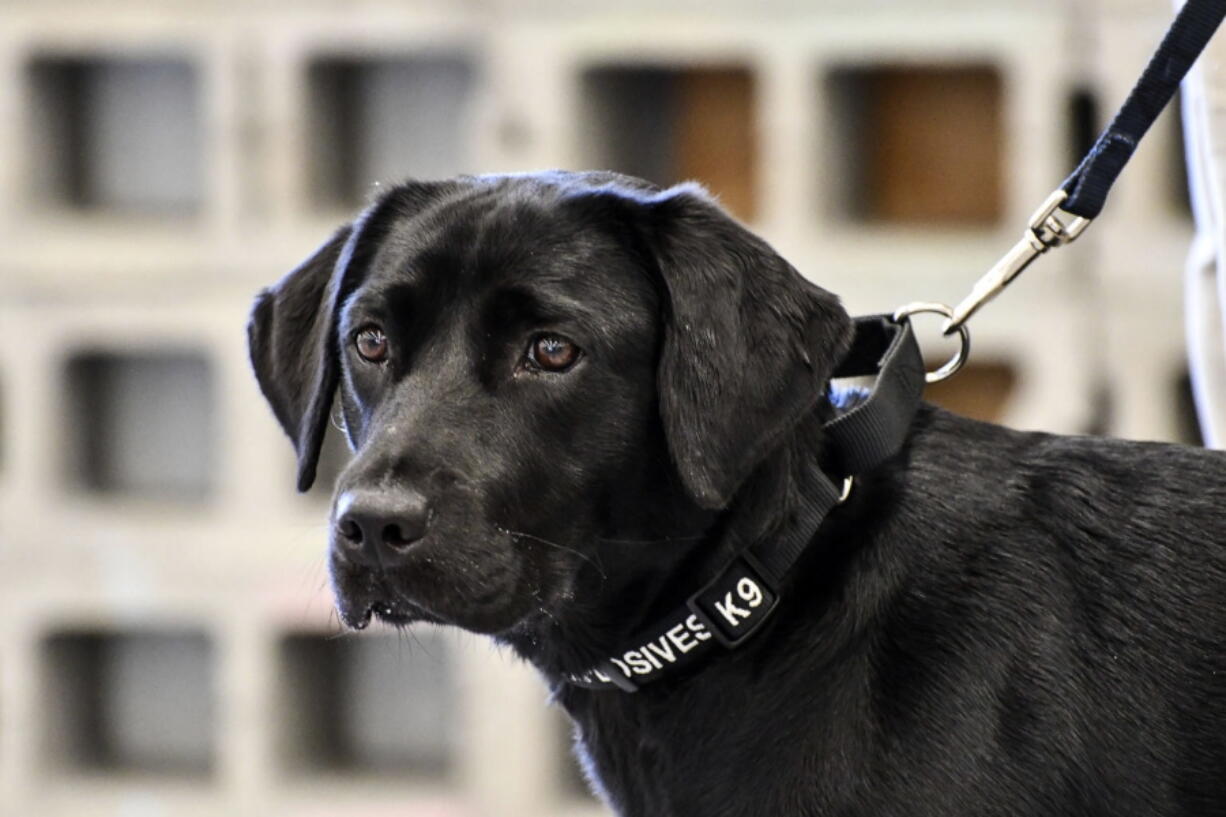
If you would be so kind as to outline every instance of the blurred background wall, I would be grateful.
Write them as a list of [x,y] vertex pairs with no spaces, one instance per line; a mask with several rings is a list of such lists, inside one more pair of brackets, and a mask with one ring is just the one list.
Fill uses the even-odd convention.
[[[852,312],[886,311],[912,299],[954,301],[1018,236],[1027,216],[1065,176],[1137,77],[1171,14],[1166,0],[686,1],[680,2],[208,0],[0,0],[0,815],[599,815],[567,753],[567,729],[532,673],[481,641],[448,631],[339,633],[322,566],[328,486],[294,495],[292,454],[249,375],[243,328],[252,293],[290,269],[382,184],[402,178],[557,167],[609,167],[667,183],[697,177],[813,280],[842,295]],[[973,322],[974,364],[929,396],[961,411],[1026,428],[1198,441],[1188,404],[1180,308],[1180,272],[1191,230],[1177,118],[1167,113],[1139,150],[1100,221],[1075,245],[1047,258]],[[334,476],[346,454],[333,438],[324,472]],[[931,332],[925,345],[936,362],[948,351]]]

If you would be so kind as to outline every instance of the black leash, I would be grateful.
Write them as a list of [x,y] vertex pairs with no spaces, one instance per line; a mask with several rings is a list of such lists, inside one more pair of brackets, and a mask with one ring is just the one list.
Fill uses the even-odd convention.
[[1124,104],[1076,169],[1063,183],[1062,189],[1068,196],[1060,205],[1060,210],[1088,219],[1096,218],[1102,210],[1107,194],[1144,135],[1172,98],[1183,79],[1226,15],[1226,0],[1187,0],[1180,11]]
[[854,475],[867,473],[896,455],[902,448],[921,399],[925,378],[923,360],[907,317],[873,316],[856,318],[854,343],[834,377],[878,376],[874,388],[864,401],[823,426],[840,473],[847,474],[840,487],[815,463],[810,463],[816,489],[802,500],[789,534],[767,539],[744,548],[718,575],[672,612],[638,634],[613,655],[589,670],[566,677],[568,682],[585,688],[633,690],[689,665],[718,646],[735,650],[760,627],[778,605],[780,584],[813,539],[828,514],[848,496]]
[[[953,309],[945,328],[946,334],[960,328],[981,307],[997,295],[1035,259],[1051,248],[1065,245],[1076,239],[1101,211],[1111,188],[1146,132],[1173,96],[1179,85],[1226,15],[1226,0],[1186,0],[1156,51],[1122,107],[1075,170],[1033,215],[1022,238],[973,288],[971,293]],[[1071,220],[1061,219],[1057,211],[1073,216]]]

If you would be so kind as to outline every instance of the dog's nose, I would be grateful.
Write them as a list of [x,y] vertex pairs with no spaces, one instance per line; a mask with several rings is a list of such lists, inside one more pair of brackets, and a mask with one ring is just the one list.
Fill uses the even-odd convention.
[[354,562],[377,568],[387,568],[397,566],[413,544],[425,535],[430,519],[430,507],[425,497],[414,491],[384,492],[386,491],[346,491],[338,500],[336,517],[337,539],[345,554]]

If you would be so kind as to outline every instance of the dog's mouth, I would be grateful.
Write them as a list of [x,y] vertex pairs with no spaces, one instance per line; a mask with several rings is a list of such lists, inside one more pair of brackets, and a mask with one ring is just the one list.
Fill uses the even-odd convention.
[[454,625],[477,633],[497,634],[508,630],[539,610],[553,609],[563,584],[542,563],[539,552],[514,547],[510,539],[477,548],[452,547],[430,549],[420,546],[396,569],[375,569],[357,564],[335,550],[329,563],[337,614],[345,628],[364,630],[375,620],[398,627],[420,622]]
[[442,619],[425,609],[405,599],[381,582],[374,580],[359,588],[336,589],[335,598],[337,612],[343,624],[352,630],[364,630],[374,619],[399,628],[418,622],[443,623]]
[[[506,631],[518,624],[539,605],[510,588],[498,586],[488,588],[484,594],[458,602],[446,596],[419,599],[400,585],[395,575],[366,573],[334,577],[333,587],[336,611],[343,625],[351,630],[365,630],[374,620],[398,628],[419,622],[456,625],[474,632],[494,634]],[[439,603],[439,610],[430,607],[435,603]]]
[[355,630],[365,629],[374,620],[397,627],[401,627],[420,622],[443,624],[444,620],[418,607],[404,604],[375,601],[367,605],[357,605],[347,604],[338,598],[337,606],[340,617],[346,626]]

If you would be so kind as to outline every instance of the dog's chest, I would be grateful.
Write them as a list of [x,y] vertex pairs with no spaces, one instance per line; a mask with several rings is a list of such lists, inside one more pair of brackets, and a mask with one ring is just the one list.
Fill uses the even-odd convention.
[[633,695],[619,692],[584,692],[571,714],[579,725],[581,749],[620,817],[689,817],[696,815],[822,814],[837,801],[847,802],[828,786],[833,769],[818,768],[841,755],[826,744],[831,733],[813,728],[814,710],[788,716],[776,710],[782,697],[772,697],[749,685],[738,685],[711,674],[682,695],[655,695],[645,690]]

